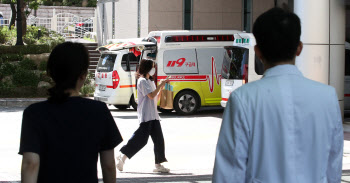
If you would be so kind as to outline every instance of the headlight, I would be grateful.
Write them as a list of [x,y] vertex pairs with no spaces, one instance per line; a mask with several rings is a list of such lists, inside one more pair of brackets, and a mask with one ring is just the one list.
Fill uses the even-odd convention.
[[226,86],[232,86],[234,84],[234,80],[227,80],[225,83]]

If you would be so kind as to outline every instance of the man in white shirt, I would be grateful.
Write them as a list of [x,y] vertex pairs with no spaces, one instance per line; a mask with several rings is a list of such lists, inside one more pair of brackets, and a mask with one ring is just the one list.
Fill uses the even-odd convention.
[[213,178],[213,183],[340,183],[342,170],[343,140],[342,120],[335,88],[305,78],[295,65],[295,57],[300,55],[303,47],[300,37],[301,32],[300,19],[294,14],[278,8],[273,8],[260,16],[256,21],[253,28],[253,33],[257,42],[255,49],[257,56],[262,60],[265,70],[263,78],[255,82],[249,83],[235,90],[230,96],[224,114],[217,146]]

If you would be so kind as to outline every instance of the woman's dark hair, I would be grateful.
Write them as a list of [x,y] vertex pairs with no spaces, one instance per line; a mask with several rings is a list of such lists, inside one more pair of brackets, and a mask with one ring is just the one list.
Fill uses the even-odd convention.
[[[147,59],[142,59],[140,63],[140,64],[139,68],[138,73],[144,77],[146,77],[147,73],[149,73],[149,72],[153,67],[154,61]],[[151,75],[150,78],[151,79],[152,79]]]
[[266,61],[272,64],[279,63],[277,62],[291,60],[295,58],[298,45],[300,41],[301,29],[300,20],[298,16],[293,13],[280,8],[273,8],[258,17],[253,26],[253,33],[256,39],[257,47],[261,50],[262,54]]
[[65,92],[65,90],[70,89],[74,89],[76,86],[78,78],[82,75],[87,73],[89,65],[89,57],[88,52],[84,45],[78,43],[66,42],[56,46],[51,53],[48,60],[47,69],[47,74],[52,78],[56,85],[48,90],[49,96],[48,101],[54,103],[62,103],[68,98],[70,94]]

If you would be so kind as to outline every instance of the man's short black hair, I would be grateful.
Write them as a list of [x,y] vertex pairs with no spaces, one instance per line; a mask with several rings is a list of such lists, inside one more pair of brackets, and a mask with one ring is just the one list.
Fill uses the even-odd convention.
[[278,62],[291,60],[295,58],[298,45],[300,41],[301,29],[300,21],[299,17],[295,14],[291,12],[284,10],[280,8],[273,8],[259,16],[255,22],[253,28],[253,33],[256,39],[257,46],[261,51],[262,55],[268,63],[273,64]]

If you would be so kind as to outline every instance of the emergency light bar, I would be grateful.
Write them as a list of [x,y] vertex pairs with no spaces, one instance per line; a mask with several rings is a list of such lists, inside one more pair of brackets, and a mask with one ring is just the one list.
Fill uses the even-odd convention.
[[234,41],[235,39],[233,35],[178,35],[180,36],[175,35],[173,36],[167,36],[165,37],[165,41],[166,43],[177,42],[209,42],[226,41]]

